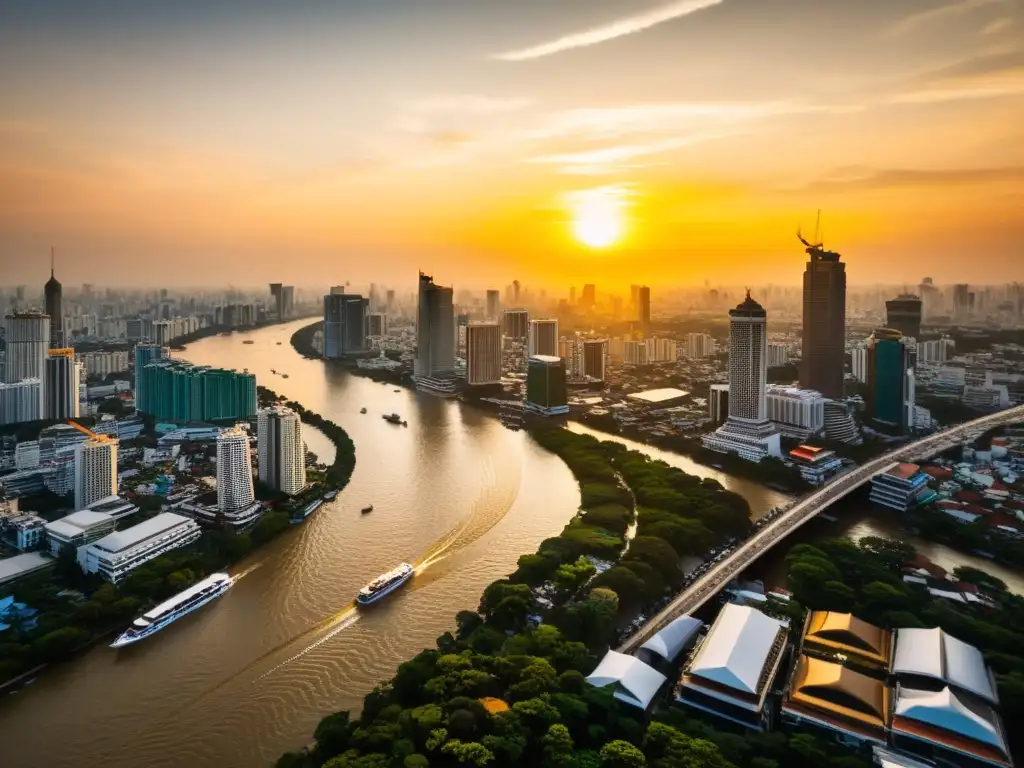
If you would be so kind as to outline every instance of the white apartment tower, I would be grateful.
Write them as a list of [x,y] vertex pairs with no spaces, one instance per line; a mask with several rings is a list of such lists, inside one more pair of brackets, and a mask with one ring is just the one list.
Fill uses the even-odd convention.
[[223,512],[235,511],[251,505],[255,499],[252,474],[248,434],[238,427],[222,430],[217,440],[217,507]]
[[497,384],[501,382],[502,337],[500,324],[496,323],[472,323],[466,326],[466,344],[467,384],[471,386],[480,385]]
[[707,357],[714,355],[716,351],[716,343],[713,337],[705,333],[690,333],[686,335],[685,344],[685,353],[688,358],[695,359]]
[[558,357],[558,319],[536,319],[529,321],[529,331],[528,354],[531,358],[538,355]]
[[96,435],[75,447],[75,508],[77,512],[100,500],[117,495],[118,487],[117,462],[118,440],[105,435]]
[[15,383],[27,379],[40,379],[39,400],[39,413],[45,413],[45,363],[50,345],[50,319],[48,315],[37,312],[16,312],[6,317],[6,360],[4,368],[4,383]]
[[278,405],[259,410],[257,421],[259,479],[264,484],[290,496],[297,494],[306,486],[305,457],[305,448],[302,436],[302,421],[294,410]]

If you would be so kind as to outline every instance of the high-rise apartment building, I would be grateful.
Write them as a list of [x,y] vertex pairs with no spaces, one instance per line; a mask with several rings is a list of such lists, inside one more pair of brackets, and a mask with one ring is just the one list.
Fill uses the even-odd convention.
[[846,279],[845,264],[840,261],[840,254],[825,250],[820,244],[804,243],[809,257],[803,277],[803,323],[802,354],[800,382],[803,388],[819,391],[827,398],[841,398],[843,394],[845,329]]
[[649,328],[651,319],[650,290],[649,286],[638,286],[636,299],[637,317],[641,327],[645,329]]
[[789,360],[789,352],[787,347],[783,344],[768,343],[768,367],[781,367],[787,365]]
[[603,382],[606,376],[608,340],[604,339],[585,339],[583,343],[583,372],[585,376]]
[[80,510],[108,497],[117,495],[118,487],[117,462],[118,440],[105,435],[98,435],[78,444],[75,449],[75,510]]
[[368,328],[368,332],[369,336],[378,337],[386,336],[388,333],[388,319],[386,314],[382,313],[371,313],[367,316]]
[[539,356],[558,356],[558,319],[536,319],[529,321],[529,340],[528,353],[530,357]]
[[673,362],[677,360],[678,356],[678,350],[676,342],[670,339],[652,337],[645,340],[648,352],[648,362]]
[[413,374],[420,390],[446,396],[455,395],[454,367],[455,349],[455,335],[453,293],[452,287],[437,286],[431,277],[420,272],[418,288],[417,330],[417,348]]
[[684,352],[687,357],[693,359],[708,357],[714,355],[717,350],[717,345],[713,337],[705,333],[688,333],[684,343]]
[[500,309],[500,292],[495,289],[489,289],[486,293],[486,305],[485,314],[487,322],[497,322],[501,319],[499,315]]
[[941,365],[947,362],[951,353],[955,350],[955,341],[950,338],[944,337],[937,340],[932,340],[918,343],[917,350],[918,362],[923,363],[937,365]]
[[45,362],[51,341],[50,320],[48,315],[37,312],[24,312],[17,311],[6,317],[6,355],[4,369],[4,382],[14,383],[27,379],[36,379],[40,380],[38,409],[40,414],[45,414]]
[[499,384],[501,379],[502,345],[501,329],[498,323],[470,323],[466,328],[466,344],[467,384],[471,386]]
[[51,420],[64,420],[77,417],[79,413],[80,368],[75,359],[74,349],[70,348],[51,349],[45,362],[44,392],[45,396],[44,418]]
[[568,413],[565,361],[556,356],[540,355],[530,357],[528,363],[527,380],[526,409],[544,416],[552,416]]
[[[139,377],[141,370],[150,363],[155,361],[169,358],[169,348],[156,344],[140,343],[135,346],[134,351],[135,384],[136,397],[138,401],[139,393]],[[144,408],[137,403],[138,410],[144,410]]]
[[857,347],[851,350],[851,373],[856,380],[862,383],[867,383],[868,377],[868,351],[866,345]]
[[910,364],[910,354],[899,331],[888,328],[875,329],[867,344],[867,413],[875,427],[890,432],[904,434],[914,425],[915,390],[913,369]]
[[649,364],[649,350],[645,341],[627,340],[623,344],[623,362],[627,365],[645,365]]
[[357,294],[341,294],[331,293],[323,297],[324,314],[323,333],[323,358],[328,359],[337,359],[353,354],[359,354],[367,351],[369,330],[368,300]]
[[972,310],[971,301],[971,294],[968,284],[957,284],[953,286],[953,311],[954,319],[960,320],[964,319],[970,315]]
[[823,431],[825,426],[825,399],[819,392],[789,386],[771,385],[766,388],[766,405],[768,418],[784,436],[804,440]]
[[294,496],[306,487],[305,450],[302,434],[302,423],[299,415],[294,411],[279,404],[259,410],[257,422],[258,458],[258,475],[261,483],[290,496]]
[[18,382],[0,384],[0,424],[13,424],[40,420],[44,418],[43,414],[42,381],[36,377],[32,379],[24,379]]
[[253,373],[191,365],[184,361],[167,359],[153,361],[137,371],[136,406],[138,410],[160,419],[180,422],[243,419],[252,417],[257,412],[256,381]]
[[923,310],[922,300],[918,297],[910,294],[902,294],[896,298],[886,301],[886,327],[899,331],[905,337],[910,337],[916,339],[920,339]]
[[736,453],[747,460],[759,461],[766,456],[781,456],[780,436],[768,418],[766,400],[767,368],[766,313],[763,307],[751,298],[749,291],[745,300],[730,312],[728,420],[718,430],[705,436],[702,441],[705,447],[723,453]]
[[251,463],[251,459],[248,433],[237,427],[222,430],[217,439],[217,506],[221,512],[230,512],[246,508],[255,500]]
[[709,391],[709,418],[713,426],[719,426],[725,423],[728,417],[729,407],[729,384],[712,384]]
[[529,315],[527,309],[506,309],[503,313],[503,331],[505,336],[511,340],[523,342],[527,340],[529,333]]
[[53,255],[51,249],[51,276],[44,286],[45,313],[50,317],[50,346],[54,348],[62,348],[66,347],[63,323],[62,292],[62,287],[55,277]]

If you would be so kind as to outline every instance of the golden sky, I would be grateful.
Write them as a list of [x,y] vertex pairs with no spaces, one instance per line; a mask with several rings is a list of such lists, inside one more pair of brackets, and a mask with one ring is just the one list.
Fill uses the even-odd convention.
[[255,285],[275,280],[305,285],[410,281],[417,267],[457,285],[535,282],[600,285],[797,282],[804,262],[795,228],[813,229],[816,210],[822,209],[826,245],[843,253],[852,283],[939,281],[999,282],[1024,279],[1024,7],[1019,0],[494,0],[340,0],[336,2],[67,2],[36,0],[0,4],[0,283],[42,282],[52,243],[64,283],[194,285],[198,282]]

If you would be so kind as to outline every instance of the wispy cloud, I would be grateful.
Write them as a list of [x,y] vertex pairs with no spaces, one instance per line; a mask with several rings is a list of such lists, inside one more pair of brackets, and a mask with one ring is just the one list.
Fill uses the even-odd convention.
[[446,94],[419,98],[411,101],[407,105],[410,110],[419,113],[449,113],[472,114],[486,114],[516,111],[524,108],[530,104],[530,100],[516,97],[504,98],[486,96],[474,94]]
[[1008,17],[1002,17],[991,22],[982,29],[980,34],[985,35],[993,35],[998,34],[1012,26],[1014,22],[1012,18]]
[[900,104],[926,104],[956,101],[996,98],[1024,95],[1024,67],[1017,67],[981,76],[953,78],[937,81],[923,87],[896,95],[891,101]]
[[546,155],[532,158],[528,162],[571,166],[598,167],[614,165],[640,157],[676,150],[721,137],[725,134],[708,134],[682,138],[671,138],[648,143],[615,146],[581,152]]
[[523,49],[497,54],[494,58],[506,61],[524,61],[548,56],[568,50],[590,46],[642,31],[657,25],[686,16],[707,8],[720,4],[724,0],[677,0],[640,13],[613,21],[609,23],[566,35],[562,37]]
[[975,185],[1015,183],[1024,180],[1024,167],[1015,166],[945,169],[887,169],[853,172],[848,169],[838,170],[829,176],[814,182],[801,190],[819,193],[838,192],[866,189],[886,189],[910,186],[922,186]]
[[907,16],[886,30],[886,37],[895,37],[912,33],[937,23],[964,15],[983,7],[998,5],[1005,6],[1007,0],[956,0],[952,2]]

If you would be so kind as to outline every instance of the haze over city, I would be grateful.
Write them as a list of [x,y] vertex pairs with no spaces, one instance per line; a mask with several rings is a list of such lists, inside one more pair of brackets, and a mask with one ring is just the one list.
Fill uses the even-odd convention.
[[0,265],[7,282],[39,284],[53,244],[64,284],[164,285],[409,281],[419,266],[460,285],[521,279],[565,286],[586,278],[614,290],[639,282],[654,285],[799,281],[804,254],[794,231],[813,229],[816,209],[823,209],[825,243],[844,254],[851,284],[918,280],[1000,282],[1024,277],[1020,245],[1024,230],[1024,13],[1014,0],[823,2],[771,0],[595,0],[553,3],[420,0],[414,2],[264,3],[15,3],[0,8]]

